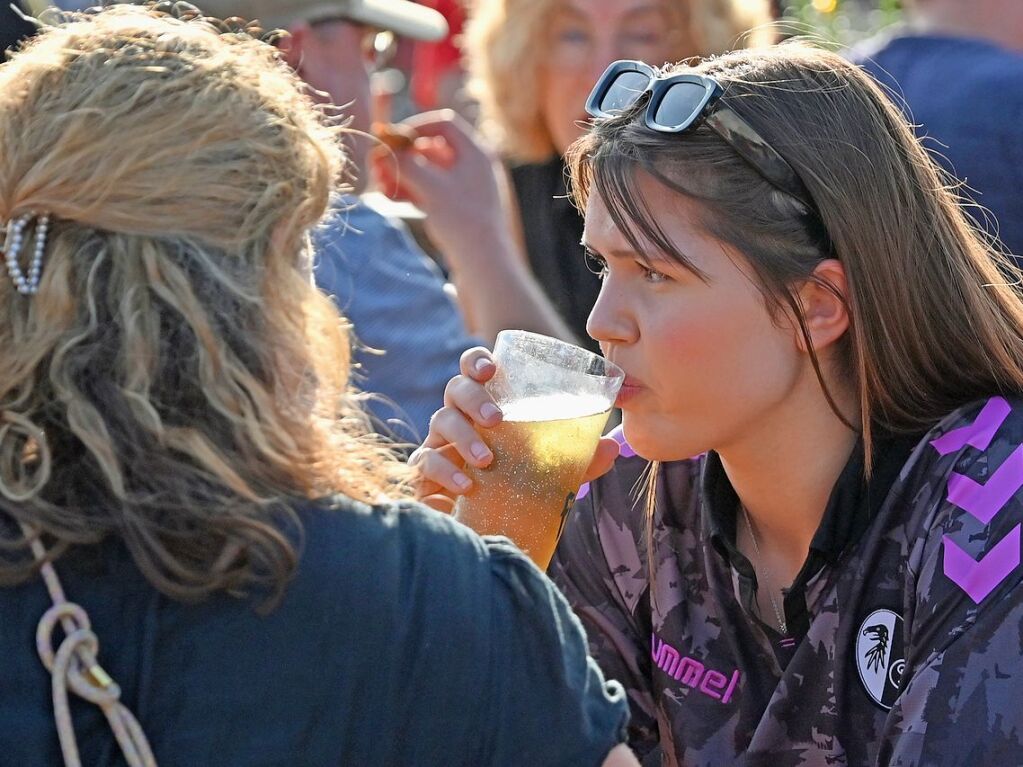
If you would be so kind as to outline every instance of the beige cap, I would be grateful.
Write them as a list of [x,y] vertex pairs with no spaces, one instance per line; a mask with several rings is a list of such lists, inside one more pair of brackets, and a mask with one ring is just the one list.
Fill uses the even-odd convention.
[[258,20],[265,29],[285,27],[298,20],[313,21],[331,19],[344,19],[364,24],[417,40],[432,41],[443,39],[448,34],[448,26],[443,16],[434,10],[407,0],[336,0],[332,3],[321,0],[190,0],[206,15],[222,19],[237,16],[249,21]]

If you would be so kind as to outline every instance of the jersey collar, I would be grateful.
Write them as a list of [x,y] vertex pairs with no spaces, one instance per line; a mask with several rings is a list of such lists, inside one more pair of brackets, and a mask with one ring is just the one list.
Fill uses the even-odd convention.
[[[790,588],[785,590],[784,609],[790,630],[796,636],[805,633],[809,622],[806,594],[810,583],[827,565],[833,565],[843,553],[860,539],[879,510],[910,454],[923,435],[892,437],[876,431],[873,470],[869,481],[864,475],[864,453],[862,440],[857,442],[833,489],[820,524],[811,542],[807,557]],[[704,458],[700,480],[704,533],[727,565],[739,576],[737,583],[740,601],[747,611],[751,612],[757,585],[755,571],[751,563],[736,547],[736,531],[739,506],[738,498],[716,453],[710,451]]]

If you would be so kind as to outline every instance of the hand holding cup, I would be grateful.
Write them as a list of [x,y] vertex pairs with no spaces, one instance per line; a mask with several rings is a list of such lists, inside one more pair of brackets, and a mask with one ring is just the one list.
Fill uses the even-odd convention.
[[461,359],[461,374],[448,382],[444,407],[434,415],[427,440],[410,460],[420,471],[420,497],[434,507],[448,512],[460,496],[456,516],[482,534],[504,534],[514,539],[542,568],[547,565],[578,485],[608,471],[619,451],[616,441],[599,437],[623,375],[618,367],[586,351],[543,336],[517,331],[504,331],[499,337],[494,356],[481,347],[467,351]]

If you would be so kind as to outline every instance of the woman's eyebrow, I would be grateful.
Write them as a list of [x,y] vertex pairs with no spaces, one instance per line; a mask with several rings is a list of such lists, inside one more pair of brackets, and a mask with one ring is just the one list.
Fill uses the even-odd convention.
[[630,249],[613,248],[603,251],[590,244],[584,239],[580,243],[585,250],[599,256],[620,259],[641,259],[646,260],[645,256]]
[[646,267],[653,267],[659,264],[672,263],[676,263],[675,259],[670,258],[664,255],[658,253],[652,254],[647,253],[625,248],[613,248],[605,251],[601,251],[589,245],[585,242],[582,242],[582,247],[591,254],[607,259],[607,258],[619,260],[631,260],[640,263]]
[[555,9],[551,16],[552,18],[556,16],[570,16],[578,20],[586,20],[586,13],[580,8],[569,2],[569,3],[559,8]]
[[640,6],[630,10],[624,15],[624,22],[632,21],[641,16],[651,14],[663,14],[666,9],[659,3],[651,3],[646,5]]

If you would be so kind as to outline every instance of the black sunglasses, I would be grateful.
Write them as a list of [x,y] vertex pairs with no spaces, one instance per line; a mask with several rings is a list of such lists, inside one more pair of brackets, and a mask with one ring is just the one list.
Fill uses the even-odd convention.
[[589,115],[599,118],[611,117],[628,109],[649,93],[645,114],[645,125],[652,130],[663,133],[683,133],[696,125],[701,118],[769,183],[799,201],[814,219],[830,249],[830,245],[816,206],[805,185],[790,164],[740,116],[720,100],[724,88],[713,78],[697,74],[679,74],[659,78],[652,67],[641,61],[620,60],[611,64],[600,77],[587,99],[585,108]]

